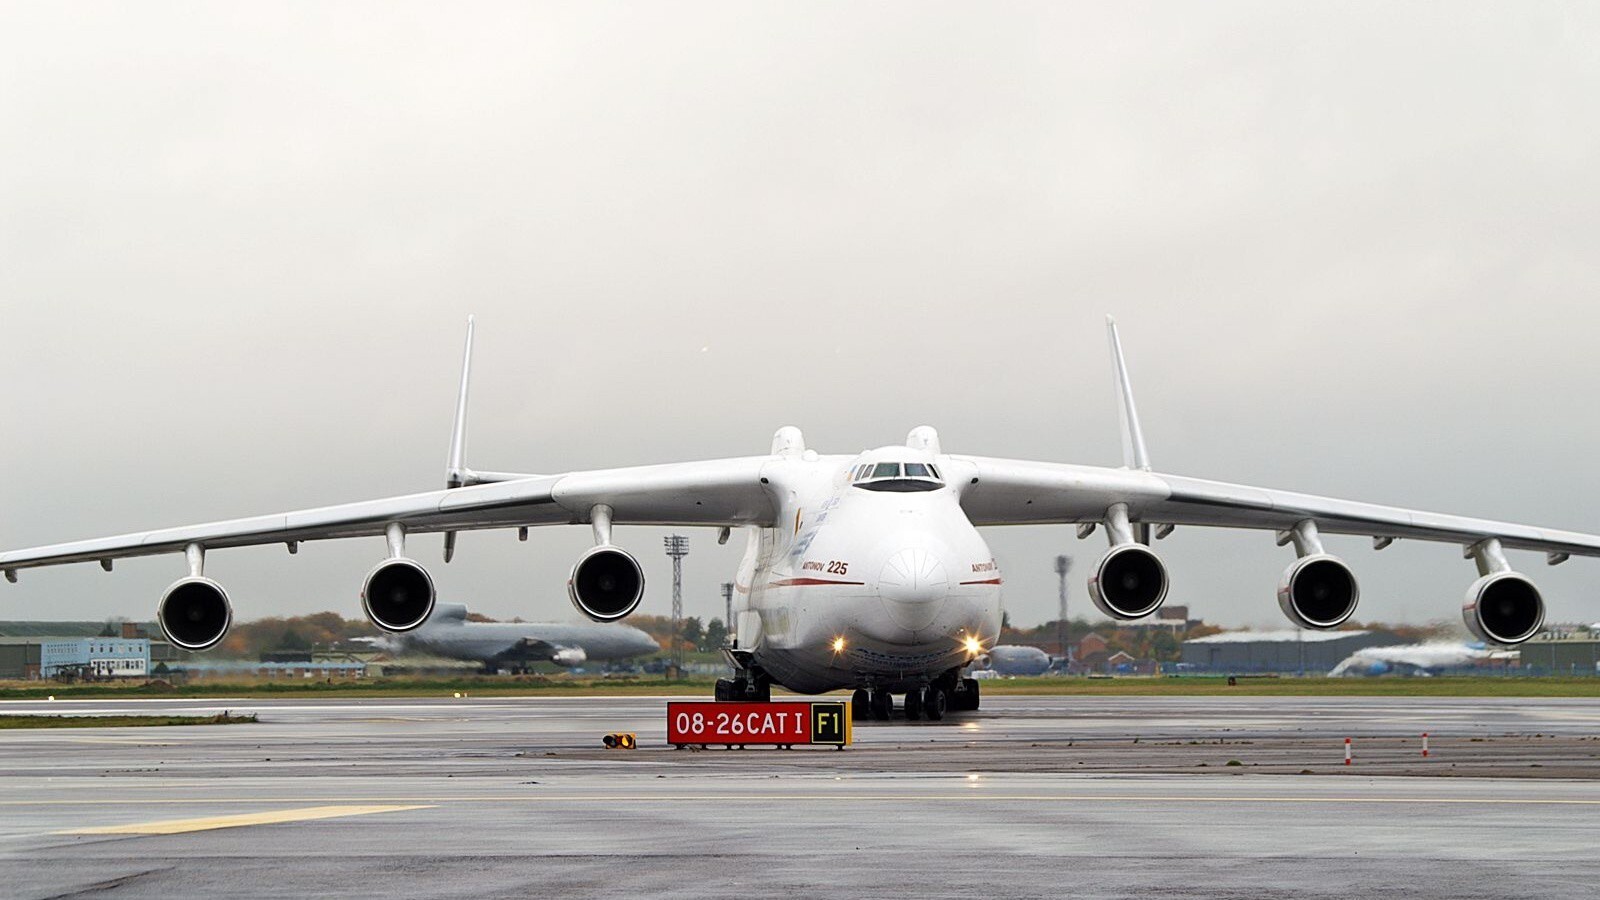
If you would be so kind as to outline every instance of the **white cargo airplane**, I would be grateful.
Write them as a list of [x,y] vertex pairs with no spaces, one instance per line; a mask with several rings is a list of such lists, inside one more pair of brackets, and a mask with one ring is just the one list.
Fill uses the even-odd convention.
[[588,523],[595,541],[570,570],[569,598],[594,621],[622,620],[640,604],[645,582],[636,558],[613,543],[613,525],[701,526],[746,531],[746,551],[737,574],[735,677],[717,684],[717,699],[767,699],[773,682],[803,694],[853,688],[856,713],[887,719],[900,692],[907,717],[942,718],[947,709],[976,709],[979,685],[962,674],[970,661],[994,645],[1000,631],[1002,574],[979,531],[982,526],[1070,522],[1082,538],[1101,528],[1110,545],[1088,579],[1092,600],[1105,615],[1128,621],[1154,613],[1168,592],[1168,572],[1150,544],[1180,525],[1272,529],[1298,556],[1281,577],[1277,600],[1287,617],[1301,627],[1330,630],[1352,616],[1359,597],[1348,565],[1324,551],[1320,533],[1370,535],[1379,550],[1399,538],[1457,543],[1477,566],[1462,612],[1470,630],[1486,642],[1513,646],[1540,632],[1545,609],[1537,587],[1508,564],[1505,549],[1542,551],[1553,565],[1573,555],[1600,556],[1600,537],[1153,473],[1151,469],[1114,323],[1107,319],[1123,429],[1124,467],[1110,468],[946,454],[931,427],[913,428],[905,443],[850,455],[818,455],[792,426],[777,430],[769,455],[542,476],[471,471],[462,463],[473,326],[470,319],[445,490],[259,517],[0,553],[0,569],[14,582],[20,569],[93,560],[109,571],[115,558],[183,552],[189,571],[162,594],[156,615],[173,644],[196,650],[212,647],[224,637],[233,616],[227,592],[203,572],[208,550],[283,542],[291,553],[305,540],[383,536],[388,554],[366,577],[361,598],[365,612],[378,627],[397,634],[422,626],[433,610],[436,592],[428,570],[407,555],[407,536],[443,531],[445,562],[451,559],[458,530],[542,526]]
[[644,631],[619,623],[538,623],[469,621],[467,606],[455,603],[439,603],[425,624],[413,630],[388,637],[369,639],[375,646],[401,651],[413,651],[452,659],[481,662],[490,673],[509,667],[514,673],[534,662],[549,662],[561,668],[576,668],[590,662],[609,662],[660,652],[661,646]]

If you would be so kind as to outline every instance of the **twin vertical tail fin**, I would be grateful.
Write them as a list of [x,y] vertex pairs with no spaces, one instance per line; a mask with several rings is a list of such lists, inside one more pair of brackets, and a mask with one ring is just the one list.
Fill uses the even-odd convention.
[[457,402],[447,462],[446,488],[456,488],[471,483],[473,473],[465,467],[464,460],[467,419],[466,421],[475,318],[469,315],[467,321],[466,340]]
[[1107,325],[1118,400],[1118,407],[1122,428],[1123,463],[1125,468],[1144,471],[1150,471],[1151,467],[1138,415],[1115,319],[1107,315]]
[[[467,320],[467,330],[458,396],[456,405],[446,469],[446,488],[451,489],[487,483],[504,482],[540,477],[532,474],[498,471],[479,471],[467,467],[464,460],[466,439],[468,394],[471,370],[475,318],[470,315]],[[456,544],[456,531],[446,531],[444,545],[444,560],[448,563],[453,557]]]
[[[467,331],[458,396],[447,461],[446,482],[447,489],[453,489],[475,482],[474,474],[464,464],[468,392],[470,377],[475,318],[469,314],[467,321]],[[456,549],[457,531],[446,531],[444,537],[443,560],[447,564],[452,560]]]

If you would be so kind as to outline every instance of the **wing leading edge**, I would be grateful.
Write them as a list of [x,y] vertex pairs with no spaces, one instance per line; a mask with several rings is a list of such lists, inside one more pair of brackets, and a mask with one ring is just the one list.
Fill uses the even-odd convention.
[[774,520],[773,504],[761,481],[762,470],[772,457],[740,458],[580,472],[526,478],[248,518],[123,535],[0,553],[0,567],[12,581],[18,569],[91,561],[107,565],[115,559],[183,552],[191,543],[210,549],[284,543],[292,549],[301,541],[382,535],[396,523],[411,533],[423,533],[585,523],[595,505],[609,506],[613,524],[712,526],[768,525]]
[[1125,503],[1131,520],[1154,525],[1225,527],[1284,531],[1310,519],[1324,533],[1361,535],[1380,540],[1407,539],[1470,544],[1496,537],[1505,548],[1546,552],[1555,563],[1569,556],[1600,556],[1600,536],[1496,521],[1442,514],[1150,472],[1015,460],[964,456],[951,459],[969,468],[961,503],[975,525],[992,525],[1101,522],[1112,504]]

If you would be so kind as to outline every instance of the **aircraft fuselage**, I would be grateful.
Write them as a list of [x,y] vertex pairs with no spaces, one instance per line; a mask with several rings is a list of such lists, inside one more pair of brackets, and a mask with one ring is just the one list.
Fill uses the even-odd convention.
[[977,647],[993,647],[1001,626],[1001,573],[987,545],[962,510],[956,492],[938,476],[862,478],[863,467],[902,466],[901,472],[940,473],[941,455],[905,447],[887,447],[854,457],[807,454],[766,469],[779,505],[777,528],[749,528],[747,550],[735,585],[738,646],[752,651],[754,661],[780,685],[801,693],[816,693],[848,687],[907,692],[970,663]]

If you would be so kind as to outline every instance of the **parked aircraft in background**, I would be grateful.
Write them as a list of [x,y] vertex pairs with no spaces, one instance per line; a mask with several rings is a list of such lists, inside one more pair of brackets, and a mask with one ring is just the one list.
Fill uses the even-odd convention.
[[1524,642],[1542,630],[1544,603],[1535,583],[1512,568],[1506,550],[1540,551],[1550,564],[1600,553],[1600,537],[1155,473],[1151,467],[1114,322],[1108,324],[1122,422],[1124,465],[1121,469],[945,453],[933,427],[912,428],[904,443],[849,455],[823,455],[807,447],[798,428],[780,428],[767,455],[551,475],[472,471],[463,462],[471,323],[444,490],[0,553],[0,569],[13,582],[23,568],[94,561],[109,571],[117,558],[183,553],[187,571],[159,599],[157,617],[173,644],[198,651],[221,642],[233,619],[229,594],[205,573],[206,553],[232,547],[336,538],[383,537],[387,554],[366,576],[361,599],[368,618],[387,632],[404,633],[424,626],[435,608],[435,587],[429,572],[408,554],[408,537],[440,531],[448,563],[461,530],[580,524],[591,526],[595,545],[578,558],[567,580],[571,602],[594,621],[612,622],[631,614],[644,597],[644,573],[634,557],[614,543],[613,525],[701,526],[744,533],[746,550],[736,575],[734,677],[718,683],[717,699],[767,699],[773,682],[805,694],[853,687],[856,713],[887,719],[900,693],[907,717],[941,718],[948,708],[976,709],[979,683],[963,675],[973,659],[993,648],[1000,631],[1002,574],[978,528],[988,526],[1057,523],[1075,524],[1080,539],[1100,530],[1110,545],[1089,576],[1089,594],[1100,612],[1121,621],[1143,618],[1157,611],[1168,592],[1168,571],[1152,545],[1179,526],[1220,526],[1270,531],[1296,555],[1279,582],[1277,599],[1283,613],[1301,628],[1334,629],[1349,618],[1357,607],[1358,587],[1350,567],[1323,549],[1322,533],[1369,535],[1380,550],[1400,538],[1456,544],[1477,567],[1462,608],[1466,624],[1478,639],[1507,646]]
[[1437,672],[1468,667],[1493,659],[1516,659],[1518,651],[1490,647],[1482,643],[1440,641],[1420,644],[1362,648],[1341,662],[1329,673],[1329,677],[1352,676],[1373,676],[1389,674],[1433,674]]
[[971,668],[978,671],[987,670],[1001,676],[1028,676],[1045,674],[1050,668],[1053,659],[1044,651],[1036,647],[1021,645],[996,645],[978,656],[974,661]]
[[467,606],[460,604],[439,604],[425,623],[417,628],[382,639],[395,649],[425,653],[446,658],[479,662],[492,672],[502,669],[521,670],[536,662],[548,662],[566,668],[657,653],[661,648],[655,640],[639,629],[619,623],[582,623],[576,624],[473,622],[467,620]]

